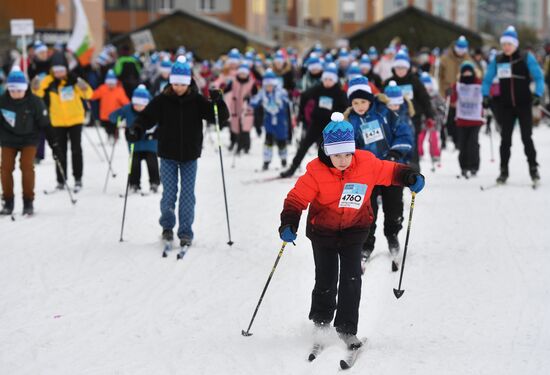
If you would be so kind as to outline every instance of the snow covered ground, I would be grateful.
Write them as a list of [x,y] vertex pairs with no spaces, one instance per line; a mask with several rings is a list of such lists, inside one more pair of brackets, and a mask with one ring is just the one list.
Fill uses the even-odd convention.
[[[161,258],[160,228],[158,224],[160,195],[130,196],[128,202],[124,243],[119,241],[127,160],[127,150],[121,142],[116,149],[114,168],[119,175],[110,181],[106,194],[102,193],[106,168],[83,137],[85,152],[84,189],[72,207],[65,192],[46,197],[42,191],[54,187],[54,171],[51,157],[37,168],[36,215],[32,218],[0,219],[0,374],[133,374],[338,374],[338,361],[345,350],[334,334],[329,340],[333,343],[313,364],[306,361],[311,339],[311,325],[307,317],[314,278],[312,253],[302,224],[296,246],[289,246],[282,257],[251,331],[254,335],[245,339],[240,332],[246,328],[281,244],[277,232],[282,201],[295,180],[245,184],[252,179],[276,173],[254,173],[261,164],[261,143],[255,136],[252,154],[238,159],[233,169],[231,154],[224,152],[234,247],[228,247],[217,147],[207,140],[199,165],[194,246],[182,261]],[[349,373],[388,374],[550,374],[550,236],[547,223],[550,200],[550,127],[534,129],[543,181],[537,192],[530,188],[527,166],[517,129],[514,138],[509,186],[480,191],[480,185],[491,185],[498,174],[498,161],[490,164],[488,136],[482,135],[482,167],[477,179],[457,181],[458,165],[456,153],[444,152],[442,168],[433,173],[423,164],[428,186],[417,198],[403,286],[407,292],[397,301],[391,290],[397,286],[399,274],[392,273],[385,241],[379,227],[377,247],[363,280],[359,335],[369,337],[368,349]],[[405,191],[406,218],[411,195]],[[87,128],[88,136],[97,141],[97,135]],[[149,189],[145,171],[142,186]],[[16,210],[20,213],[21,203],[18,194]],[[399,234],[403,245],[406,230]]]

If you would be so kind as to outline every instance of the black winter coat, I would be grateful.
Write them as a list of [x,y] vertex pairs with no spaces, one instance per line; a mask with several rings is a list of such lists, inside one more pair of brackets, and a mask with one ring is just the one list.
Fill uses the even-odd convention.
[[[309,127],[320,134],[326,125],[331,121],[330,119],[333,112],[344,112],[348,106],[348,99],[346,94],[338,83],[328,89],[324,87],[321,82],[302,93],[300,97],[299,118],[304,122],[309,115],[305,113],[311,108],[311,123]],[[313,101],[313,107],[308,103]]]
[[49,142],[51,139],[51,130],[48,112],[42,99],[34,95],[28,89],[23,99],[13,100],[7,90],[0,98],[0,146],[5,147],[21,148],[21,147],[37,145],[40,137],[40,131],[45,128]]
[[391,80],[395,81],[398,86],[405,85],[411,85],[413,90],[413,97],[412,102],[414,107],[415,113],[415,117],[418,116],[423,115],[429,118],[434,119],[434,113],[431,104],[431,100],[429,95],[425,87],[422,83],[417,75],[412,73],[410,69],[406,76],[400,78],[394,73],[389,79],[385,81],[384,88],[388,85]]
[[[210,123],[215,123],[213,103],[199,94],[195,85],[189,86],[189,91],[182,96],[177,96],[169,84],[162,93],[156,96],[138,116],[134,122],[137,133],[143,134],[145,130],[149,129],[158,124],[157,132],[158,136],[158,157],[182,162],[195,160],[199,158],[202,150],[203,134],[203,118]],[[229,117],[228,109],[222,98],[217,102],[220,124],[224,123]]]

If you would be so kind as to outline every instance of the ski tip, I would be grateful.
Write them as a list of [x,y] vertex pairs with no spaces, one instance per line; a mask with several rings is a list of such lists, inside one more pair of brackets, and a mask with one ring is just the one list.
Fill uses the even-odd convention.
[[403,295],[404,291],[405,290],[401,290],[393,289],[395,297],[398,299]]
[[242,330],[241,332],[242,336],[247,337],[252,336],[252,333],[251,333],[247,331]]
[[309,362],[313,362],[316,358],[316,355],[314,354],[309,354],[308,359]]
[[351,366],[344,360],[340,360],[340,366],[342,370],[345,370],[350,369]]
[[233,241],[229,241],[226,243],[230,246],[231,246],[235,243]]

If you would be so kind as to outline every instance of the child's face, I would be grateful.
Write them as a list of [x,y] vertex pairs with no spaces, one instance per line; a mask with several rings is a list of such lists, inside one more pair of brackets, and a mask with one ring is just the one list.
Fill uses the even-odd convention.
[[343,171],[347,169],[350,165],[352,160],[353,154],[351,153],[344,153],[346,154],[342,154],[330,155],[330,159],[335,168],[341,171]]
[[369,109],[370,107],[370,103],[368,100],[360,98],[354,98],[352,101],[352,107],[355,112],[360,115],[364,115]]
[[328,89],[329,88],[333,87],[336,83],[336,82],[329,78],[324,78],[322,81],[324,87]]
[[17,100],[22,99],[25,95],[25,91],[22,90],[18,90],[8,89],[10,96],[12,99]]
[[188,85],[180,84],[172,84],[172,87],[176,95],[180,96],[184,95],[187,91],[189,86]]
[[266,92],[271,93],[274,89],[274,85],[269,84],[265,86],[265,88]]
[[396,104],[388,104],[387,106],[391,111],[396,112],[399,110],[400,106]]
[[503,53],[507,56],[509,56],[513,54],[516,50],[517,48],[514,44],[510,43],[502,43],[501,45]]
[[144,105],[134,104],[133,103],[133,108],[136,112],[140,112],[144,110],[145,106]]
[[401,67],[396,67],[395,70],[396,75],[400,78],[401,78],[405,77],[409,69]]

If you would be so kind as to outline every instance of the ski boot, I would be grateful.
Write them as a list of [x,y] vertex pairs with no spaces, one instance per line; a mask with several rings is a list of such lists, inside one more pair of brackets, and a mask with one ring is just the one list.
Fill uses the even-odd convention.
[[262,171],[267,171],[269,167],[270,162],[264,162],[262,167]]
[[56,186],[56,190],[64,190],[65,188],[65,187],[64,183],[58,182]]
[[540,175],[538,171],[537,165],[532,165],[531,167],[530,165],[529,171],[532,181],[532,185],[533,189],[536,189],[538,187],[540,179]]
[[296,171],[297,167],[293,165],[291,165],[287,170],[280,173],[280,177],[283,178],[288,178],[292,176],[293,176]]
[[173,241],[173,231],[170,229],[163,229],[162,234],[162,240],[165,241]]
[[389,250],[392,257],[392,272],[397,272],[399,269],[399,261],[398,257],[400,250],[400,245],[399,243],[397,234],[393,234],[388,236],[387,237]]
[[355,334],[340,332],[338,332],[338,336],[346,345],[346,347],[351,348],[358,348],[362,346],[362,342],[359,340]]
[[10,199],[4,199],[3,207],[1,211],[0,210],[0,215],[10,215],[13,213],[14,205],[14,199],[12,198],[8,198]]
[[282,159],[281,162],[282,167],[285,168],[286,168],[287,164],[287,160],[286,159]]
[[192,239],[188,237],[183,237],[181,238],[180,239],[180,247],[190,247],[192,244]]
[[82,188],[83,186],[82,181],[83,180],[79,179],[75,181],[75,185],[74,190],[75,193],[79,192]]
[[29,215],[29,216],[33,215],[34,212],[33,201],[32,199],[23,199],[23,209],[22,214],[25,215]]
[[499,176],[497,177],[496,182],[498,184],[505,184],[509,176],[508,169],[508,167],[501,167],[501,171]]
[[129,186],[129,191],[131,194],[135,194],[140,193],[141,190],[139,186],[137,185],[133,185],[133,184]]
[[151,183],[150,188],[151,193],[156,193],[158,192],[159,184],[155,183]]

